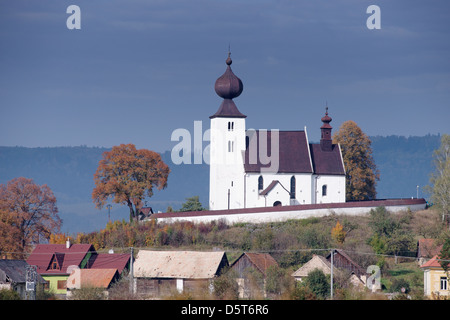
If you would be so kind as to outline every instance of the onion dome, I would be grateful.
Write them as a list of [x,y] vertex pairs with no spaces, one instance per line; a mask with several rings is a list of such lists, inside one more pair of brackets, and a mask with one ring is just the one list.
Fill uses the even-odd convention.
[[326,111],[325,116],[321,118],[322,123],[323,121],[323,126],[322,124],[321,128],[327,128],[331,129],[332,128],[330,124],[329,124],[332,120],[332,118],[328,116],[328,107],[326,107]]
[[243,89],[243,84],[241,80],[232,72],[231,67],[232,61],[229,52],[228,57],[226,61],[227,68],[224,74],[217,79],[215,83],[215,91],[220,97],[224,99],[218,111],[212,116],[209,118],[222,117],[233,117],[243,118],[247,117],[240,112],[232,99],[238,97],[242,93]]
[[230,57],[230,52],[226,61],[227,68],[224,74],[216,80],[215,85],[215,90],[217,94],[221,97],[225,99],[232,99],[238,97],[242,93],[243,89],[243,84],[241,80],[232,72],[231,67],[232,61]]

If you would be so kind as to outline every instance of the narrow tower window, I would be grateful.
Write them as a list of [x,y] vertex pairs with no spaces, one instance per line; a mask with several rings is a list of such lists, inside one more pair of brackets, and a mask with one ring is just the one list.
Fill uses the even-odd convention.
[[295,176],[292,176],[290,182],[290,199],[295,199],[295,187],[296,181]]
[[258,189],[259,191],[263,190],[263,177],[261,176],[259,176],[258,181]]
[[322,196],[326,196],[327,194],[327,185],[323,185],[322,188]]

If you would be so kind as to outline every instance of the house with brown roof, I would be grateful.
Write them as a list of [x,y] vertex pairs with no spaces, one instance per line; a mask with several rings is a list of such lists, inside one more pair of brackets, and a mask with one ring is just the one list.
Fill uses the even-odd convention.
[[417,257],[419,265],[419,266],[424,264],[440,252],[442,248],[442,244],[438,244],[435,239],[422,238],[424,239],[419,239],[417,247]]
[[[350,283],[356,287],[363,288],[366,284],[367,276],[364,270],[355,262],[342,250],[333,250],[334,255],[333,258],[333,273],[336,275],[348,275]],[[331,252],[325,257],[318,255],[313,255],[312,259],[310,260],[292,274],[293,277],[298,281],[303,281],[307,277],[309,273],[315,269],[319,269],[326,275],[331,274]],[[377,287],[373,289],[382,289]]]
[[[435,255],[432,259],[420,266],[424,273],[424,295],[430,297],[435,298],[439,298],[440,296],[449,297],[450,295],[450,288],[449,277],[441,266],[438,255]],[[450,268],[450,261],[448,265]]]
[[118,280],[120,276],[117,269],[74,269],[70,275],[67,280],[67,296],[70,297],[73,291],[78,289],[89,288],[98,288],[103,289],[103,291],[107,296],[107,291],[111,286],[114,282]]
[[126,254],[122,253],[123,254],[113,253],[96,253],[92,255],[92,256],[89,262],[88,269],[116,269],[120,276],[124,270],[129,270],[130,264],[130,254]]
[[253,253],[243,252],[229,268],[237,273],[237,281],[239,288],[239,298],[252,298],[255,293],[259,293],[266,298],[266,282],[267,272],[269,268],[278,266],[278,264],[274,258],[270,254],[264,253]]
[[345,170],[340,145],[332,143],[332,128],[330,124],[332,119],[328,114],[328,106],[322,119],[320,143],[309,143],[306,127],[302,130],[281,131],[277,130],[261,130],[246,129],[246,115],[240,112],[233,100],[243,92],[243,83],[231,70],[232,59],[228,55],[226,72],[215,81],[215,91],[223,100],[217,112],[210,116],[210,193],[209,206],[210,210],[223,210],[288,205],[328,203],[345,203]]
[[225,267],[229,265],[225,251],[202,252],[194,251],[161,251],[139,250],[133,265],[134,272],[134,276],[137,280],[136,288],[138,294],[155,296],[159,296],[173,293],[175,291],[182,292],[186,290],[193,290],[201,288],[209,288],[212,279],[220,275]]

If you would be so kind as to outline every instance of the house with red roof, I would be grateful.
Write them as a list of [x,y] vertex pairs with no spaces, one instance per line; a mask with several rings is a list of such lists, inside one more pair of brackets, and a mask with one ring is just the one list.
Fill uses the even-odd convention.
[[[443,296],[450,297],[450,289],[449,276],[443,269],[437,254],[433,258],[419,267],[424,271],[424,295],[430,297],[435,298],[439,298],[439,296]],[[450,269],[450,262],[447,263]]]
[[67,280],[74,270],[94,269],[98,270],[111,269],[115,269],[120,276],[124,270],[129,269],[130,258],[130,254],[98,254],[92,244],[71,244],[69,240],[64,244],[38,244],[27,259],[27,264],[37,266],[37,273],[45,279],[48,283],[47,289],[56,294],[66,294],[67,290]]
[[68,277],[73,269],[78,268],[82,269],[87,267],[92,254],[96,253],[94,247],[90,244],[71,244],[68,240],[66,244],[38,244],[27,259],[27,264],[37,266],[37,273],[41,275],[48,283],[48,290],[57,294],[66,294],[66,282]]

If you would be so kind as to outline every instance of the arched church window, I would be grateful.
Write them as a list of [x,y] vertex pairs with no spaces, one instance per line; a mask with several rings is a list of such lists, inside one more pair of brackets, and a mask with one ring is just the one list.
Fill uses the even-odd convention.
[[322,188],[322,196],[326,196],[327,194],[327,185],[323,185]]
[[258,189],[259,191],[263,190],[263,177],[261,176],[259,176],[258,181]]
[[273,204],[274,207],[279,206],[280,206],[283,204],[279,201],[275,201]]
[[290,182],[290,199],[295,199],[295,195],[296,191],[295,189],[296,181],[295,176],[292,176]]

